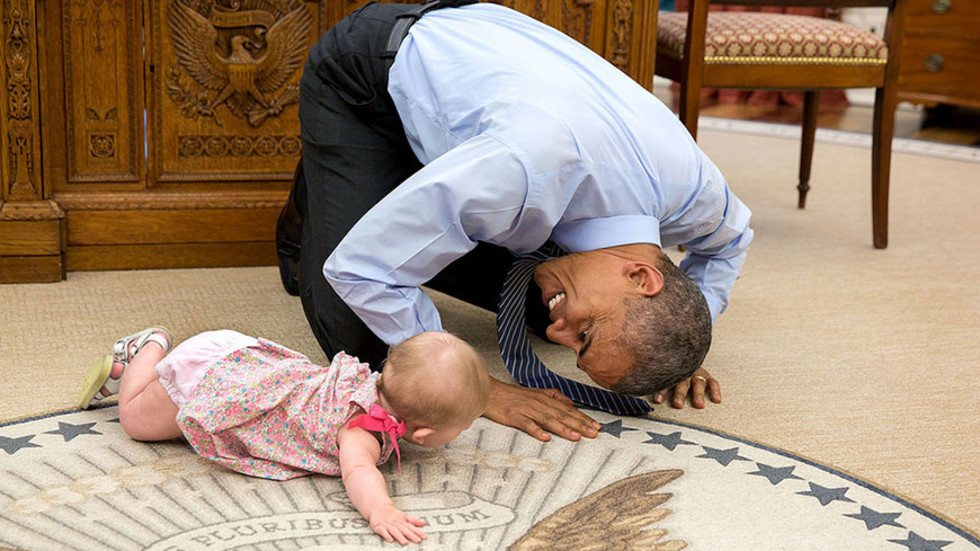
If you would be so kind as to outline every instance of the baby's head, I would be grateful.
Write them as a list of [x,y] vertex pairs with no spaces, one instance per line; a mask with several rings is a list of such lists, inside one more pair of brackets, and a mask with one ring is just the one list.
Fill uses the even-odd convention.
[[407,424],[406,439],[425,447],[438,447],[454,439],[485,411],[489,403],[490,380],[485,364],[477,352],[466,342],[445,332],[430,331],[416,335],[391,348],[377,385],[378,393],[384,407],[393,415]]

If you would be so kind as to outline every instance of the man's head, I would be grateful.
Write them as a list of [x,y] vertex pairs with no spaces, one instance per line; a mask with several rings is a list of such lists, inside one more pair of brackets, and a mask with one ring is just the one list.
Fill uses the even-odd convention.
[[600,385],[621,393],[642,396],[665,389],[690,376],[701,364],[710,344],[711,318],[704,296],[695,283],[675,266],[655,245],[627,245],[564,256],[542,264],[535,272],[535,281],[542,290],[542,299],[549,308],[552,324],[546,329],[549,339],[574,350],[578,356],[578,366]]
[[378,392],[390,408],[390,412],[409,426],[408,438],[425,447],[437,447],[453,439],[485,411],[489,403],[490,379],[485,364],[479,355],[469,344],[446,332],[429,331],[419,334],[391,348],[378,383]]

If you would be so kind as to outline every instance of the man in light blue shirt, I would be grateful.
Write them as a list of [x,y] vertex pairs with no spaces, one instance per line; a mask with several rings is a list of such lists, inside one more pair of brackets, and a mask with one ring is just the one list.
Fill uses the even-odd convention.
[[[572,254],[543,264],[536,270],[537,302],[547,338],[577,351],[579,367],[601,386],[633,395],[656,392],[655,401],[663,401],[665,389],[644,386],[666,357],[687,355],[683,380],[674,389],[674,406],[682,408],[689,391],[695,407],[703,407],[705,390],[713,401],[721,401],[718,383],[700,365],[710,340],[710,324],[725,308],[752,238],[749,209],[732,193],[723,177],[667,107],[611,64],[562,33],[504,6],[446,0],[400,31],[395,21],[412,6],[371,4],[331,28],[312,49],[301,84],[302,168],[278,228],[284,283],[299,293],[312,328],[328,355],[343,349],[376,366],[386,348],[422,331],[442,329],[439,313],[420,286],[426,285],[493,310],[507,267],[516,255],[531,252],[550,239]],[[597,425],[556,391],[541,391],[495,382],[487,417],[547,440],[549,432],[571,439],[595,435]],[[678,244],[688,251],[678,270],[660,250]],[[285,234],[291,222],[302,228],[291,253]]]

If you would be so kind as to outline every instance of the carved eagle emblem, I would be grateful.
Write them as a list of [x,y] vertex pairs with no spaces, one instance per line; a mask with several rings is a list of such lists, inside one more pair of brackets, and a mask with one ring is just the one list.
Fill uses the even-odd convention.
[[[212,116],[216,108],[223,104],[236,116],[247,120],[256,127],[267,117],[279,115],[283,107],[298,100],[298,91],[294,85],[284,87],[305,61],[314,21],[310,11],[300,2],[278,2],[274,4],[266,0],[236,0],[224,3],[195,0],[174,0],[167,7],[166,15],[173,47],[178,63],[207,94],[197,94],[196,114]],[[180,88],[174,75],[168,93],[178,102],[173,89],[177,88],[181,99],[192,97],[191,93]],[[277,9],[276,5],[285,6],[284,10]]]

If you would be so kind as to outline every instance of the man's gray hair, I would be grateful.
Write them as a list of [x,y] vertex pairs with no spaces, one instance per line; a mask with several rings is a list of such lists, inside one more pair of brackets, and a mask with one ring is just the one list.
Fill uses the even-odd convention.
[[672,387],[691,376],[701,365],[710,347],[712,324],[710,312],[703,293],[693,280],[681,271],[665,254],[660,253],[658,267],[664,278],[663,290],[651,297],[631,298],[624,299],[625,315],[620,341],[633,354],[634,366],[612,389],[616,392],[635,396],[647,396]]

